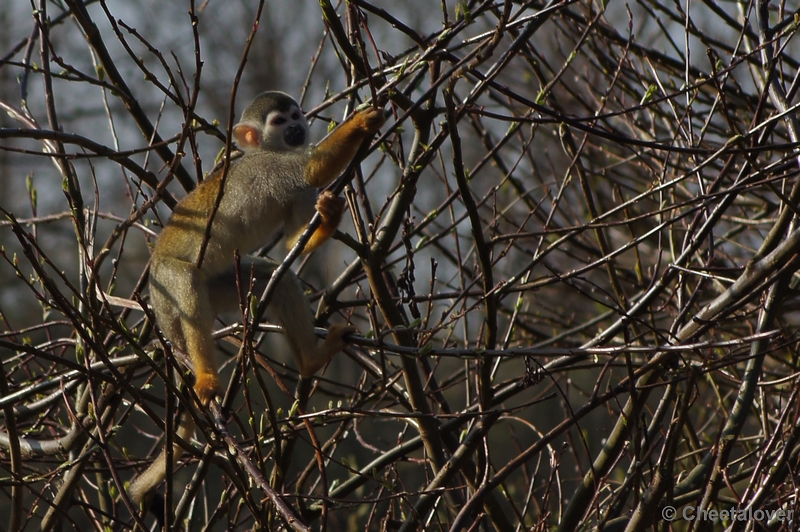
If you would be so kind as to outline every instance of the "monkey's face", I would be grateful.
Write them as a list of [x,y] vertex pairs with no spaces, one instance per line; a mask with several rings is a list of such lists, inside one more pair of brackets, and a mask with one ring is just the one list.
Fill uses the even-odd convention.
[[308,126],[303,113],[297,105],[293,104],[286,111],[274,108],[269,111],[264,118],[260,144],[262,149],[270,151],[288,151],[305,147],[307,142],[307,132]]
[[233,129],[233,133],[239,148],[246,152],[265,151],[269,152],[280,151],[290,151],[306,148],[308,136],[308,124],[298,104],[289,96],[280,92],[272,91],[263,93],[256,98],[243,112],[241,121]]

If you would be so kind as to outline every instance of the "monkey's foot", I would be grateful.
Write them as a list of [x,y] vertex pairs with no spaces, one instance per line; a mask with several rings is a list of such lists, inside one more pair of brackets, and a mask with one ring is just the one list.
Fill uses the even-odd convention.
[[214,373],[209,372],[207,373],[199,373],[195,375],[196,379],[193,389],[198,398],[199,401],[202,406],[207,406],[212,399],[220,393],[220,386],[218,376]]
[[356,331],[355,327],[344,325],[331,325],[328,330],[328,334],[322,346],[317,348],[313,354],[303,353],[300,359],[297,360],[298,366],[301,376],[306,377],[310,377],[329,362],[335,353],[342,351],[347,346],[348,342],[343,337]]
[[335,228],[339,225],[345,204],[345,200],[326,190],[321,192],[317,199],[315,207],[320,214],[324,225]]
[[323,348],[332,355],[343,350],[347,346],[349,342],[345,341],[343,337],[353,333],[358,332],[356,328],[348,325],[334,324],[329,327],[327,336],[325,340]]

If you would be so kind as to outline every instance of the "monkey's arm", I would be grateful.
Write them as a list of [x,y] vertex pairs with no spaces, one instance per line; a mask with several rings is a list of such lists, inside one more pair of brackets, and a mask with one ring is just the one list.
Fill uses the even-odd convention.
[[[311,187],[321,187],[326,185],[340,174],[347,166],[355,155],[362,142],[376,132],[384,122],[383,112],[370,107],[357,113],[338,127],[317,146],[312,149],[304,171],[304,179]],[[285,224],[286,242],[287,248],[292,248],[303,232],[314,213],[313,204],[321,216],[321,222],[305,246],[303,251],[307,253],[317,248],[334,233],[340,222],[344,202],[329,192],[322,192],[314,203],[314,195],[304,193],[299,195],[294,199],[290,214]]]
[[355,155],[363,140],[374,134],[384,123],[383,111],[371,107],[357,113],[338,127],[312,150],[309,160],[305,168],[304,177],[308,184],[313,187],[321,187],[326,185],[339,175],[347,166]]

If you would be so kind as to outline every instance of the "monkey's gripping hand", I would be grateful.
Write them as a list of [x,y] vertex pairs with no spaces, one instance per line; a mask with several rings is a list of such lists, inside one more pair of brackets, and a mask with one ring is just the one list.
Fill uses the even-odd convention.
[[[307,253],[317,248],[329,238],[336,230],[341,220],[345,202],[345,200],[326,190],[321,192],[317,198],[315,208],[321,217],[321,222],[309,239],[302,251]],[[297,226],[287,237],[287,248],[291,249],[304,231],[306,224],[305,220],[303,223]]]
[[384,124],[384,116],[383,111],[370,107],[356,113],[336,128],[312,150],[311,155],[304,171],[304,177],[309,186],[319,188],[323,187],[341,174],[356,154],[363,141],[372,136]]
[[337,228],[340,223],[345,204],[345,200],[335,195],[331,192],[326,190],[321,192],[318,197],[314,208],[319,212],[322,220],[322,227],[331,227],[331,233]]
[[373,107],[369,107],[356,113],[352,119],[356,126],[363,130],[368,136],[373,134],[379,130],[385,122],[384,112]]

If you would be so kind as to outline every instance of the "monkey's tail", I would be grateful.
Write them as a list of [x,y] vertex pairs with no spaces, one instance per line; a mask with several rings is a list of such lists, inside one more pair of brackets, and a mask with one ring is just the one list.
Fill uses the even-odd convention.
[[[165,447],[149,467],[130,483],[127,492],[135,508],[139,507],[147,495],[165,479],[167,474],[167,453]],[[185,410],[180,416],[176,433],[181,439],[188,441],[194,433],[195,425],[191,415]],[[175,440],[172,445],[172,463],[169,467],[174,470],[183,453],[183,449]]]

